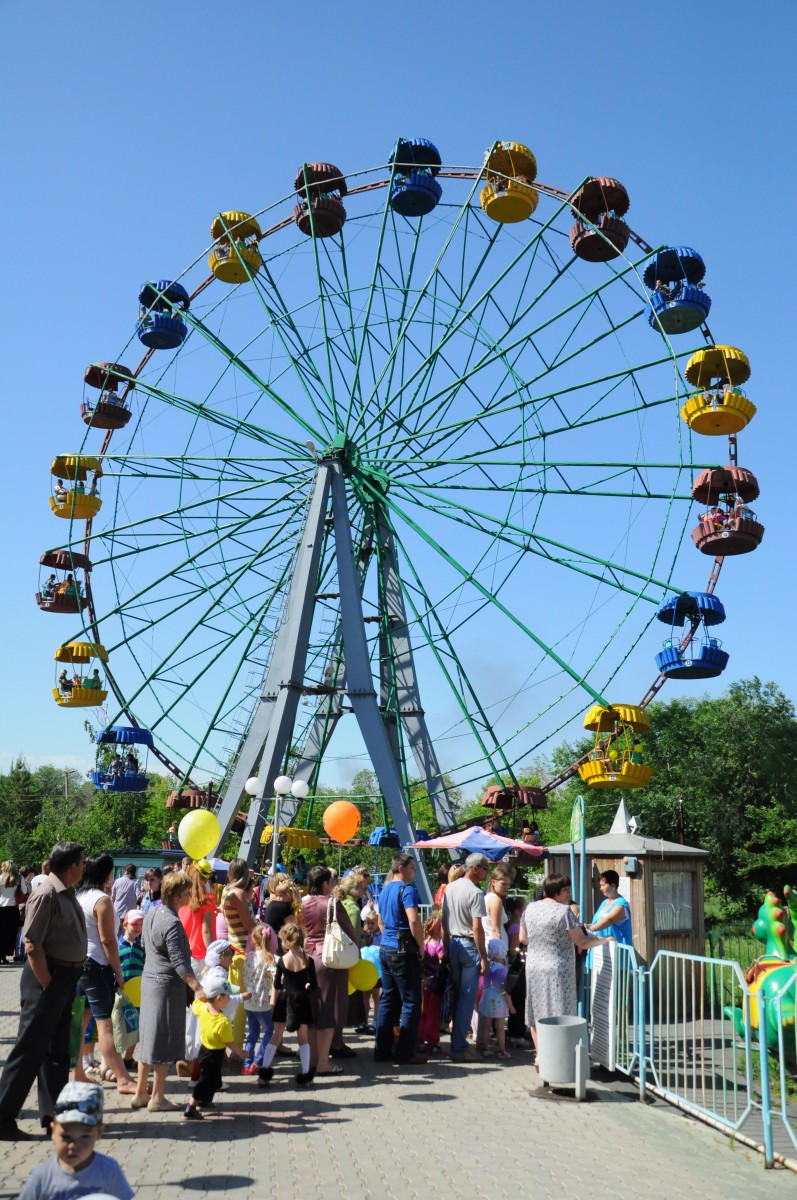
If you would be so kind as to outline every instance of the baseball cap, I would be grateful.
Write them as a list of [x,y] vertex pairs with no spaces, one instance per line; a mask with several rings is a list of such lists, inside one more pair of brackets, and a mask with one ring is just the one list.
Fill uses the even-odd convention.
[[54,1120],[62,1124],[74,1122],[90,1126],[95,1126],[101,1123],[103,1118],[104,1094],[101,1085],[79,1082],[68,1082],[59,1094],[54,1107]]
[[128,924],[143,923],[144,915],[139,909],[134,909],[128,911],[125,915],[124,921]]
[[220,973],[213,972],[202,981],[203,990],[208,999],[212,999],[222,995],[232,995],[232,990],[227,980],[221,977]]

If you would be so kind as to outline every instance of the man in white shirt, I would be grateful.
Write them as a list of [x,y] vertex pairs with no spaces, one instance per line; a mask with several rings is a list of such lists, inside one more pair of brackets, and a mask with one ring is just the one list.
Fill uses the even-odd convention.
[[41,873],[34,876],[31,880],[29,886],[31,891],[35,889],[48,879],[50,872],[50,862],[48,858],[42,862],[41,869]]
[[476,1000],[479,976],[485,974],[488,968],[483,920],[487,913],[485,899],[481,886],[490,870],[490,863],[483,855],[475,853],[465,859],[466,874],[447,886],[443,899],[443,942],[450,965],[456,1001],[451,1037],[451,1059],[466,1060],[471,1057],[467,1043],[467,1031],[470,1025]]

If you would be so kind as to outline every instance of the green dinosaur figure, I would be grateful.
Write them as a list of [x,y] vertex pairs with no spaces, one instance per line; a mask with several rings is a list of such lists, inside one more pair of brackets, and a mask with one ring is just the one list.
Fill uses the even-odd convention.
[[[749,1010],[751,1027],[757,1030],[759,1022],[759,995],[767,998],[766,1042],[770,1050],[777,1051],[781,1041],[781,1026],[784,1034],[789,1029],[789,1035],[783,1038],[785,1055],[792,1061],[797,1057],[797,1043],[794,1036],[795,1014],[797,1007],[797,953],[794,946],[794,936],[797,925],[797,900],[792,889],[785,886],[783,903],[772,890],[767,893],[752,929],[756,939],[765,944],[765,952],[747,972],[747,981],[750,995]],[[724,1006],[723,1013],[732,1021],[740,1038],[745,1038],[744,1014],[742,1007]]]

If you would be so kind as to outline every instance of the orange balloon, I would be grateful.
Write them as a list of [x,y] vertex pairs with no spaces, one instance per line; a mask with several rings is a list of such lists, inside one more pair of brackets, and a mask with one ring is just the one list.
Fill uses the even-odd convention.
[[326,832],[331,839],[339,843],[343,843],[351,839],[360,828],[361,820],[360,814],[356,806],[348,801],[336,801],[327,807],[323,816],[323,825]]

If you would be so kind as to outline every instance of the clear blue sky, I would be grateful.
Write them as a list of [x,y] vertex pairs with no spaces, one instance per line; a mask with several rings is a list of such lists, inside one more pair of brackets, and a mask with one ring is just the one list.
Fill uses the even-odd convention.
[[[111,356],[130,334],[141,279],[180,271],[205,246],[211,214],[235,206],[254,211],[286,192],[301,161],[328,158],[348,169],[383,162],[397,135],[432,137],[449,162],[476,162],[495,138],[521,140],[535,149],[541,180],[564,188],[588,174],[616,174],[632,193],[631,223],[650,240],[695,245],[707,260],[714,337],[746,350],[754,369],[748,391],[760,412],[740,438],[740,463],[756,473],[763,491],[756,508],[768,531],[759,552],[727,563],[719,591],[730,617],[722,633],[732,661],[723,679],[708,690],[753,673],[776,681],[794,698],[795,654],[787,632],[794,584],[791,476],[795,423],[792,387],[782,362],[793,304],[794,84],[795,4],[673,0],[660,7],[618,0],[611,5],[433,3],[272,5],[264,3],[23,3],[0,4],[6,52],[0,90],[4,120],[5,333],[2,369],[6,481],[5,696],[0,768],[21,752],[31,761],[87,762],[91,753],[78,713],[59,712],[51,700],[52,652],[63,633],[57,618],[40,615],[33,602],[39,553],[57,541],[47,503],[51,455],[78,443],[82,371],[90,360]],[[641,696],[654,674],[651,643],[637,651],[628,700]],[[708,561],[695,553],[693,588],[703,588]]]

